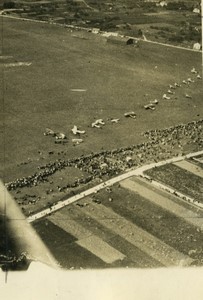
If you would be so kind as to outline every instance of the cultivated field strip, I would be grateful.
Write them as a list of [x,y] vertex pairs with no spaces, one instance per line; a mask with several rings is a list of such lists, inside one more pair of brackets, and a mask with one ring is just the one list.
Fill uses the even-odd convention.
[[67,207],[60,211],[63,215],[63,219],[73,219],[83,227],[90,231],[94,235],[98,236],[107,243],[114,248],[118,250],[126,256],[130,260],[129,263],[132,267],[137,267],[141,268],[146,267],[151,268],[162,267],[163,265],[139,249],[111,230],[102,225],[85,213],[84,209],[72,204],[70,209]]
[[136,247],[137,247],[150,256],[165,266],[176,266],[184,264],[185,265],[190,265],[193,261],[192,259],[169,246],[154,236],[147,232],[142,229],[131,222],[125,219],[110,209],[101,204],[99,205],[98,205],[91,202],[91,207],[87,205],[84,209],[85,213],[95,219],[104,226],[110,229]]
[[79,225],[79,223],[73,220],[65,218],[64,214],[60,212],[58,212],[53,216],[49,217],[49,218],[52,222],[53,223],[72,235],[76,237],[79,240],[75,242],[82,247],[89,251],[98,257],[105,262],[109,264],[114,262],[118,260],[123,260],[126,256],[114,248],[112,247],[100,238],[97,236],[92,234],[92,232]]
[[118,260],[123,260],[125,257],[126,256],[114,248],[112,247],[101,239],[98,237],[93,235],[83,239],[82,239],[75,243],[77,243],[77,244],[91,252],[95,255],[101,259],[105,262],[109,264],[110,264]]
[[122,194],[126,193],[126,198],[122,197],[117,194],[113,196],[114,201],[110,202],[107,200],[102,200],[105,206],[110,207],[118,214],[135,224],[144,230],[148,232],[170,246],[180,252],[190,256],[191,250],[198,249],[202,248],[202,233],[197,228],[186,222],[183,219],[176,216],[149,201],[141,197],[130,191],[122,189]]
[[101,260],[96,256],[76,243],[77,239],[52,222],[45,218],[33,223],[35,229],[44,242],[53,254],[54,256],[63,268],[77,268],[75,269],[84,268],[89,268],[90,266],[96,268],[103,268],[107,267],[107,264]]
[[[150,183],[145,183],[140,179],[133,177],[133,179],[127,179],[121,182],[120,185],[124,188],[128,189],[139,194],[140,195],[145,198],[174,214],[178,217],[182,218],[192,225],[200,228],[203,229],[203,218],[202,218],[196,213],[180,205],[179,205],[168,198],[166,194],[166,197],[165,197],[159,194],[157,189],[157,192],[153,191],[151,187],[150,188]],[[149,185],[149,187],[146,186]]]
[[184,169],[179,167],[174,164],[166,164],[168,165],[157,167],[159,168],[153,168],[146,171],[146,174],[150,176],[153,180],[152,179],[152,183],[157,181],[157,184],[164,186],[170,190],[171,188],[173,192],[175,192],[180,193],[180,197],[185,197],[185,199],[189,198],[189,202],[195,203],[195,201],[200,204],[200,207],[202,207],[203,201],[202,195],[203,193],[203,178],[200,177]]
[[163,264],[162,264],[145,253],[140,249],[137,247],[136,247],[129,242],[125,239],[118,235],[115,235],[115,237],[108,241],[109,244],[114,246],[120,251],[125,254],[128,259],[132,262],[131,265],[134,268],[154,268],[163,267]]
[[192,163],[185,160],[183,160],[178,162],[172,163],[175,165],[196,175],[197,176],[201,177],[202,179],[203,177],[203,169],[200,167]]

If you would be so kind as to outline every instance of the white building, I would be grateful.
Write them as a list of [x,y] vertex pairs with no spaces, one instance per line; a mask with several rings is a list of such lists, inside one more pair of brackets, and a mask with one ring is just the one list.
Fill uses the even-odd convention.
[[193,14],[194,13],[200,14],[200,9],[198,8],[194,8],[193,10]]
[[193,45],[193,49],[198,51],[199,50],[201,49],[201,44],[200,43],[196,43]]
[[160,1],[158,5],[162,7],[165,7],[169,4],[167,2],[163,0],[164,1]]

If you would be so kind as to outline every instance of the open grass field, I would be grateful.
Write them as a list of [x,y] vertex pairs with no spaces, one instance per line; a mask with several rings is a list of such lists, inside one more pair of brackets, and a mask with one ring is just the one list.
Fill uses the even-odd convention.
[[[0,63],[1,81],[1,100],[0,137],[2,141],[0,152],[0,175],[5,183],[22,176],[27,176],[37,172],[38,167],[55,160],[76,157],[105,149],[114,149],[140,143],[147,139],[141,134],[147,130],[164,128],[193,120],[199,120],[203,111],[201,100],[202,90],[201,81],[197,80],[192,84],[177,89],[176,96],[167,101],[162,99],[162,95],[167,92],[169,85],[192,76],[190,71],[194,66],[200,73],[201,53],[145,43],[141,43],[140,48],[129,47],[124,44],[114,45],[106,42],[106,38],[81,31],[75,31],[49,24],[36,23],[0,17],[2,46]],[[153,267],[179,265],[183,259],[189,266],[195,258],[201,261],[202,257],[200,235],[193,226],[160,208],[139,196],[136,205],[140,205],[139,209],[132,213],[134,193],[116,191],[112,193],[113,203],[101,193],[102,205],[92,203],[92,199],[82,201],[89,201],[87,206],[82,208],[71,204],[72,211],[63,210],[59,213],[64,214],[63,225],[57,217],[58,212],[52,216],[35,224],[35,228],[63,266],[67,268],[112,267],[130,266],[135,267]],[[77,168],[71,167],[53,175],[48,182],[16,192],[16,197],[25,195],[27,199],[40,196],[43,201],[33,209],[40,209],[49,202],[54,202],[58,195],[57,186],[78,177],[88,175]],[[66,134],[68,138],[65,144],[54,144],[54,138],[43,134],[46,127]],[[86,131],[83,143],[74,147],[71,141],[74,137],[70,130],[75,125]],[[156,98],[159,102],[155,111],[144,110],[143,106]],[[91,128],[91,123],[100,117],[107,123],[101,129]],[[136,112],[136,119],[124,118],[124,112],[132,110]],[[173,237],[169,232],[174,228],[169,224],[176,224],[178,229]],[[108,118],[120,118],[119,124],[112,124]],[[123,208],[123,199],[129,199],[129,204]],[[184,93],[189,93],[193,99],[186,99]],[[100,246],[99,250],[94,248],[97,241]],[[70,227],[65,223],[68,216]],[[87,240],[81,238],[85,232]],[[159,249],[163,255],[159,260]],[[73,91],[81,88],[82,92]],[[49,195],[50,189],[55,191]],[[151,204],[151,212],[147,209]],[[164,228],[163,235],[159,232]],[[66,195],[60,194],[61,199]],[[142,244],[142,237],[146,241]],[[137,241],[133,236],[138,236]]]
[[[1,166],[0,173],[6,182],[22,174],[20,162],[28,162],[26,173],[33,172],[33,166],[52,160],[47,151],[59,152],[66,149],[68,157],[76,156],[105,148],[110,149],[142,141],[140,135],[144,130],[169,126],[199,118],[202,112],[201,97],[201,83],[196,81],[193,86],[189,86],[178,91],[177,100],[167,101],[161,101],[156,111],[145,111],[142,106],[154,98],[161,99],[169,84],[179,81],[191,76],[190,71],[193,66],[200,71],[201,53],[197,53],[143,43],[139,49],[124,46],[107,44],[105,39],[85,32],[71,32],[67,29],[51,25],[1,18],[1,25],[3,29],[1,39],[3,41],[2,56],[12,56],[12,62],[24,62],[33,63],[29,66],[6,67],[7,59],[1,60],[1,72],[2,76],[1,87],[2,94],[1,103],[1,140],[5,141],[1,144]],[[45,137],[43,133],[46,127],[66,133],[69,139],[68,143],[64,145],[56,145],[51,137]],[[72,137],[70,130],[75,123],[87,132],[83,143],[75,148],[70,141]],[[108,123],[102,130],[93,129],[89,127],[95,118],[103,118],[106,122],[109,117],[117,117],[121,119],[120,124],[113,125]],[[137,119],[124,119],[123,114],[130,110],[134,110],[137,114]],[[191,92],[192,100],[184,98],[184,91]],[[75,88],[88,90],[82,93],[71,92]],[[42,156],[37,152],[41,150]],[[60,158],[64,158],[61,153]]]

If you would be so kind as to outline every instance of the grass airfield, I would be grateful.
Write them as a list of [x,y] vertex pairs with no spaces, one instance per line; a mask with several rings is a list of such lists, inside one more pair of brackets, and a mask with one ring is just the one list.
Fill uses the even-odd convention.
[[[200,71],[201,59],[201,53],[191,52],[173,48],[144,43],[138,49],[124,45],[113,45],[109,43],[102,37],[87,32],[77,31],[72,32],[68,29],[54,25],[30,22],[13,19],[4,18],[0,21],[3,28],[3,56],[11,56],[10,61],[19,62],[31,62],[31,66],[9,67],[1,66],[1,70],[4,80],[1,88],[4,92],[2,104],[1,137],[4,141],[1,150],[1,175],[6,182],[23,175],[25,171],[29,174],[35,166],[51,160],[48,151],[54,151],[55,155],[65,149],[70,157],[76,157],[82,154],[103,149],[112,149],[140,142],[143,138],[140,134],[145,130],[165,127],[198,119],[202,112],[201,97],[201,81],[196,80],[194,84],[177,90],[177,99],[166,101],[161,99],[163,94],[167,91],[169,85],[192,76],[190,71],[193,66]],[[64,146],[55,144],[52,138],[43,136],[43,132],[47,126],[56,131],[61,131],[68,135],[69,142]],[[70,130],[74,124],[87,131],[83,143],[75,147],[71,143],[73,136]],[[161,100],[155,111],[145,111],[143,106],[155,98]],[[91,128],[91,123],[97,118],[103,118],[106,123],[102,130]],[[137,116],[136,120],[123,118],[124,113],[130,110],[136,111]],[[112,124],[106,120],[111,117],[120,118],[120,124]],[[193,100],[184,98],[185,91],[191,94]],[[87,90],[82,93],[70,91],[77,88]],[[23,162],[30,162],[25,166],[17,165]],[[43,158],[39,155],[38,151],[43,152]],[[6,58],[3,63],[7,64]]]
[[[173,84],[193,76],[190,71],[194,66],[200,73],[201,63],[201,53],[141,42],[140,48],[129,47],[123,44],[113,45],[100,36],[81,31],[70,31],[69,29],[53,25],[3,18],[1,24],[3,28],[3,46],[1,55],[0,68],[2,76],[1,118],[0,129],[2,142],[1,153],[1,176],[5,182],[34,173],[40,165],[65,157],[76,157],[105,149],[113,149],[142,142],[146,138],[140,134],[147,130],[163,128],[200,119],[203,111],[201,102],[202,91],[201,80],[196,80],[192,84],[176,89],[176,94],[166,101],[162,99],[162,95],[167,92],[169,84]],[[98,194],[102,204],[95,204],[92,198],[83,199],[88,205],[82,208],[74,204],[34,224],[37,231],[64,268],[144,267],[177,266],[183,262],[187,265],[191,265],[197,260],[202,265],[202,234],[200,230],[172,212],[161,208],[154,203],[158,196],[148,199],[126,188],[114,186],[111,196],[114,200],[109,202],[109,196],[105,190]],[[22,189],[21,195],[34,191],[42,195],[41,204],[50,197],[54,201],[59,195],[46,195],[44,190],[50,187],[50,181],[35,187]],[[69,168],[69,175],[65,170],[56,173],[52,176],[53,186],[59,185],[62,176],[64,181],[81,175],[79,169]],[[65,145],[55,144],[53,137],[43,135],[46,127],[66,134],[69,140]],[[74,124],[85,130],[84,143],[74,147],[70,139],[75,138],[70,131]],[[106,124],[102,129],[91,128],[91,123],[98,118],[103,118]],[[156,98],[159,102],[155,111],[145,110],[143,106]],[[134,110],[137,115],[136,119],[124,119],[124,112]],[[31,63],[31,65],[11,67],[10,63],[20,62]],[[108,118],[120,118],[119,124],[111,124]],[[86,92],[74,92],[70,89],[84,89]],[[184,93],[190,94],[192,99],[185,98]],[[139,240],[134,239],[138,234],[142,238]],[[164,195],[166,200],[169,195]],[[198,212],[201,218],[202,213]]]

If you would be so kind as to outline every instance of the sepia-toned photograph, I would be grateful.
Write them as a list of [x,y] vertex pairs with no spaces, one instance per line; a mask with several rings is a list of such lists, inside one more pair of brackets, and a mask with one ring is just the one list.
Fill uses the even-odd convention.
[[[6,0],[0,0],[0,234],[0,269],[7,282],[10,274],[26,274],[33,265],[38,264],[69,275],[87,271],[102,271],[164,270],[175,268],[196,270],[203,266],[203,119],[202,66],[202,9],[201,0]],[[119,299],[115,295],[104,299]]]

